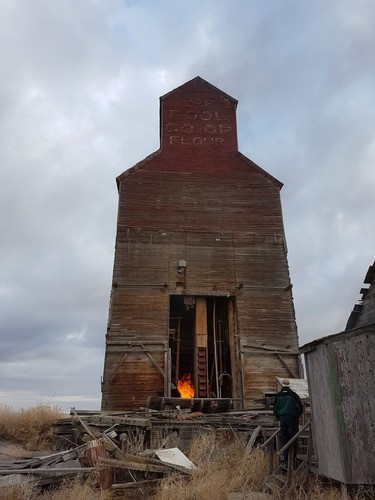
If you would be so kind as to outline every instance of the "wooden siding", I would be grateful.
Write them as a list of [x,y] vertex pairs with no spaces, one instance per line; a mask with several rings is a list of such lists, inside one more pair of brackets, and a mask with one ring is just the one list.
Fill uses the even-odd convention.
[[375,429],[373,423],[373,417],[375,413],[375,384],[373,372],[375,361],[375,325],[365,327],[331,336],[304,346],[302,350],[305,354],[310,396],[312,408],[315,447],[318,457],[319,473],[327,477],[349,484],[375,484]]
[[[281,183],[237,151],[236,117],[236,101],[198,78],[176,90],[161,99],[161,149],[118,177],[119,198],[118,221],[107,342],[130,337],[139,341],[156,340],[168,343],[169,298],[172,294],[199,297],[233,297],[230,315],[232,323],[230,328],[231,364],[233,368],[233,397],[242,397],[242,405],[250,406],[274,385],[275,376],[298,376],[298,343],[286,250],[280,199]],[[116,361],[116,348],[108,344],[105,360],[102,409],[125,409],[134,396],[133,379],[128,368],[120,372],[121,397],[113,388],[110,374]],[[148,396],[157,395],[166,390],[165,380],[157,376],[150,364],[144,364],[145,376],[150,371]],[[259,354],[240,349],[240,339],[257,345]],[[267,346],[287,354],[283,362],[268,351]],[[185,264],[181,273],[178,265],[182,260]],[[162,370],[169,372],[170,366],[165,365]]]
[[168,327],[168,316],[169,298],[167,293],[162,289],[143,286],[126,286],[113,287],[111,301],[111,316],[110,331],[109,335],[112,337],[121,336],[130,337],[140,337],[146,339],[150,337],[166,340],[166,334]]
[[305,356],[310,399],[311,406],[314,444],[314,449],[318,459],[319,469],[319,473],[327,477],[341,482],[345,482],[345,474],[343,470],[341,456],[342,436],[340,436],[338,419],[336,417],[336,404],[335,397],[332,391],[331,382],[331,362],[329,354],[323,345],[312,352]]
[[137,409],[145,404],[152,388],[152,395],[163,396],[166,391],[168,373],[165,373],[166,360],[168,355],[168,350],[165,342],[141,341],[119,341],[107,340],[105,367],[105,378],[103,382],[103,394],[102,407],[110,407],[114,410],[129,409]]
[[374,264],[369,267],[364,280],[364,287],[360,289],[361,297],[358,304],[356,303],[347,321],[346,330],[348,330],[373,324],[375,324],[375,261]]
[[247,345],[243,340],[241,348],[241,360],[243,384],[244,404],[245,408],[259,407],[264,398],[264,393],[273,393],[277,392],[276,383],[276,377],[292,377],[292,373],[287,370],[281,360],[282,358],[294,375],[298,376],[298,364],[296,356],[296,352],[272,351],[265,351],[264,349],[253,344]]
[[259,234],[283,234],[283,225],[279,193],[279,188],[240,158],[223,159],[214,171],[206,171],[213,166],[208,164],[203,171],[192,171],[192,165],[187,161],[173,159],[162,154],[137,171],[120,182],[120,194],[118,224],[125,227],[156,228],[167,230],[179,229],[209,231],[224,231],[253,232]]

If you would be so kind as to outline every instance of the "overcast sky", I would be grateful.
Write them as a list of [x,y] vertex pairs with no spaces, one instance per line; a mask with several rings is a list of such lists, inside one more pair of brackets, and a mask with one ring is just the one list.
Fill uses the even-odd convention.
[[374,203],[375,181],[375,2],[371,0],[189,0],[0,0],[0,204],[0,336],[0,401],[18,409],[44,402],[68,408],[98,409],[100,405],[100,379],[103,369],[104,345],[113,262],[117,203],[116,176],[159,148],[159,97],[198,75],[240,101],[237,114],[240,151],[285,184],[281,192],[300,344],[343,330],[369,266],[375,259]]

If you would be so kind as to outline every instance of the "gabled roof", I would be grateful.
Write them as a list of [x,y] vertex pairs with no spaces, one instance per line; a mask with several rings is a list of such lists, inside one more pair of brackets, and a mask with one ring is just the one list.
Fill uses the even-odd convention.
[[238,151],[236,154],[241,159],[253,168],[261,175],[263,176],[276,185],[280,190],[283,186],[283,183],[263,169],[250,159]]
[[[201,90],[205,87],[209,90],[218,93],[226,99],[231,101],[236,108],[238,101],[232,97],[199,76],[196,77],[188,81],[176,88],[160,97],[161,104],[160,107],[160,111],[162,108],[162,101],[166,99],[175,93],[179,92],[182,90],[194,90],[195,88]],[[281,189],[284,184],[281,182],[244,155],[238,151],[235,153],[237,157],[259,173],[261,175]],[[116,180],[117,182],[117,186],[119,186],[120,181],[132,174],[149,162],[162,153],[161,147],[159,149],[119,175]]]
[[118,176],[116,178],[117,187],[119,187],[119,185],[120,181],[132,174],[150,161],[161,154],[161,150],[159,147],[159,149],[155,151],[128,169],[123,172]]
[[[283,183],[270,174],[240,152],[238,150],[236,153],[237,157],[246,163],[252,168],[253,168],[261,175],[266,178],[280,189],[283,187]],[[158,149],[128,169],[123,172],[116,178],[117,186],[119,186],[120,181],[132,174],[162,153],[161,149]]]
[[358,335],[369,334],[375,334],[375,324],[370,324],[362,326],[349,330],[345,330],[341,332],[329,335],[312,341],[300,347],[299,352],[305,354],[316,349],[318,345],[323,344],[329,344],[333,342],[346,340],[347,339]]
[[164,100],[174,93],[178,92],[183,88],[194,86],[207,86],[208,89],[212,90],[221,94],[222,96],[231,101],[237,106],[238,101],[218,88],[208,82],[199,76],[196,77],[176,88],[164,95],[160,97],[160,101]]

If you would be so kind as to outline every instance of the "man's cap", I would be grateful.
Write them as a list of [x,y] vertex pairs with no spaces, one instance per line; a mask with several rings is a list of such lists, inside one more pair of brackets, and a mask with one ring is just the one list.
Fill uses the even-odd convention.
[[290,380],[288,379],[283,379],[282,381],[282,385],[285,386],[289,386],[290,384]]

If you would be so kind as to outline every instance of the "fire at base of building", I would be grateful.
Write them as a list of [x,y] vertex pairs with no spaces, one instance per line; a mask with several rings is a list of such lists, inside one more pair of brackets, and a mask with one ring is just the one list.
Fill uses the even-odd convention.
[[201,78],[197,77],[160,98],[161,148],[118,177],[119,201],[115,255],[102,388],[102,410],[126,410],[144,406],[149,396],[179,396],[178,381],[190,374],[195,398],[231,398],[235,408],[254,408],[267,392],[274,392],[275,377],[301,377],[301,369],[298,352],[298,342],[280,198],[281,183],[238,151],[236,123],[237,101]]

